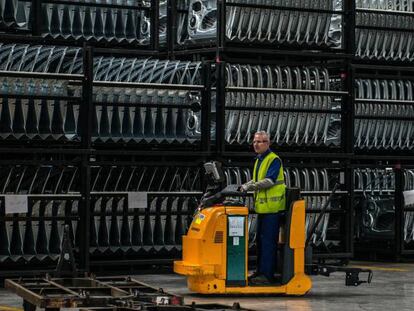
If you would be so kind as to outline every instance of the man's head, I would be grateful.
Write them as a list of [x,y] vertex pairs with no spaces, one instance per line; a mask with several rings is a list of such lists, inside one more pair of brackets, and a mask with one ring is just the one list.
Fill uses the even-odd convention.
[[253,145],[254,149],[257,154],[262,154],[268,150],[270,146],[270,138],[268,133],[264,131],[259,131],[255,133],[253,141]]

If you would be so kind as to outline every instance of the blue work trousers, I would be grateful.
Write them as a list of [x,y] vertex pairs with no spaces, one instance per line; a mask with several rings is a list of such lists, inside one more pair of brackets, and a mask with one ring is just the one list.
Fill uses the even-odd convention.
[[277,264],[277,251],[279,235],[280,219],[281,213],[276,213],[274,214],[258,214],[257,225],[257,272],[264,275],[269,279],[273,279],[276,270]]

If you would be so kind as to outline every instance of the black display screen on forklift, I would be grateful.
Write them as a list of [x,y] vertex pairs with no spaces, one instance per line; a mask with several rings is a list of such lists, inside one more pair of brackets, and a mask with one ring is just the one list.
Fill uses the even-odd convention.
[[221,163],[216,161],[212,161],[204,164],[204,168],[206,172],[207,175],[211,176],[216,183],[220,183],[224,181],[225,181],[225,177],[221,167]]

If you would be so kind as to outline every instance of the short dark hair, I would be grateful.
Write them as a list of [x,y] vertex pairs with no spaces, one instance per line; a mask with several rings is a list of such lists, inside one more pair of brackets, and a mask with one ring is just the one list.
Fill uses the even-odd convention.
[[270,135],[268,134],[269,133],[263,130],[259,131],[258,130],[255,134],[255,135],[266,136],[269,142],[270,142]]

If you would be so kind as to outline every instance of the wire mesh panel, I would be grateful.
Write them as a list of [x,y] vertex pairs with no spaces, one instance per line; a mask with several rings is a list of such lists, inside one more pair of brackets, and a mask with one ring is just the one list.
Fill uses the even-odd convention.
[[355,29],[356,40],[355,44],[356,48],[356,56],[363,59],[374,59],[392,61],[412,61],[414,56],[414,44],[413,29],[414,14],[413,16],[414,7],[412,1],[393,0],[389,1],[375,0],[356,0],[356,31]]
[[[195,44],[216,42],[217,38],[217,26],[226,33],[220,35],[226,38],[226,42],[235,43],[275,46],[300,46],[304,48],[326,49],[331,48],[342,48],[343,31],[342,26],[343,19],[342,0],[313,1],[315,2],[298,0],[292,1],[279,1],[257,0],[239,1],[235,0],[224,1],[222,10],[225,10],[225,19],[221,21],[217,0],[177,0],[177,44],[183,46],[190,46]],[[220,23],[224,24],[222,28]]]
[[233,145],[251,144],[255,131],[264,130],[270,134],[271,142],[281,146],[306,146],[339,147],[341,143],[342,106],[343,100],[342,81],[338,74],[322,66],[300,66],[296,67],[235,64],[227,64],[226,69],[227,88],[226,97],[226,120],[225,139],[228,144]]

